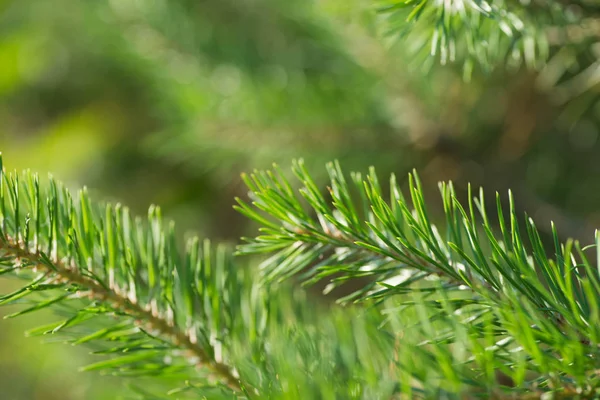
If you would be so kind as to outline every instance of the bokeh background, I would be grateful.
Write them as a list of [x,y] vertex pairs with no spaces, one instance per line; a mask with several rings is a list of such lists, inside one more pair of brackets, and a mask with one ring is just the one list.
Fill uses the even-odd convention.
[[[563,238],[574,237],[588,243],[600,223],[599,52],[593,36],[580,39],[575,47],[550,49],[550,62],[536,71],[517,65],[475,71],[467,83],[460,60],[453,65],[423,64],[413,51],[414,43],[385,35],[382,20],[368,0],[281,1],[277,0],[26,0],[0,0],[0,146],[6,167],[51,173],[74,188],[87,184],[97,199],[123,202],[140,214],[152,203],[161,205],[166,216],[175,220],[182,232],[194,231],[205,237],[234,242],[251,227],[231,209],[234,196],[246,196],[239,173],[269,167],[274,161],[286,168],[292,159],[302,157],[323,185],[325,161],[338,159],[347,170],[364,170],[374,164],[382,178],[392,172],[402,177],[415,167],[433,197],[437,181],[452,179],[463,193],[467,182],[484,186],[489,196],[512,188],[519,211],[529,213],[545,233],[554,219]],[[0,321],[0,398],[10,400],[51,399],[72,400],[117,398],[120,388],[111,378],[76,372],[90,359],[86,350],[57,343],[43,344],[36,338],[25,338],[23,332],[49,316]],[[16,283],[0,279],[1,291],[10,290]]]

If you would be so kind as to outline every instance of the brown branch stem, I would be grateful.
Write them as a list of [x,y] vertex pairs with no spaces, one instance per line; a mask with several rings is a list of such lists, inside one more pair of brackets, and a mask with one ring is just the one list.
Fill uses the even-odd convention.
[[43,262],[42,255],[38,252],[33,252],[23,247],[16,241],[8,236],[5,241],[0,235],[0,248],[15,258],[28,260],[32,268],[42,269],[55,276],[55,280],[79,286],[84,289],[88,297],[109,304],[115,309],[124,312],[133,318],[139,324],[143,325],[150,330],[158,332],[160,336],[167,339],[176,346],[185,349],[188,357],[197,360],[195,367],[208,369],[217,380],[224,383],[235,392],[241,392],[240,380],[235,376],[230,367],[211,358],[202,347],[197,344],[185,331],[171,324],[165,319],[134,301],[120,294],[116,291],[105,287],[95,280],[82,274],[76,265],[70,266],[57,259],[52,260],[53,269]]

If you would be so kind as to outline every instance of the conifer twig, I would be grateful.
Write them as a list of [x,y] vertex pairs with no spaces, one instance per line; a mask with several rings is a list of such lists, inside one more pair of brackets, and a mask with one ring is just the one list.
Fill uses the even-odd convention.
[[23,248],[21,244],[6,234],[6,238],[0,237],[0,250],[17,259],[24,259],[28,261],[28,267],[45,270],[46,275],[56,275],[51,279],[52,283],[63,283],[80,286],[79,292],[87,292],[87,297],[109,304],[116,310],[124,311],[128,315],[134,318],[136,325],[142,326],[151,331],[158,332],[162,336],[167,338],[176,346],[186,349],[188,353],[188,359],[197,358],[196,367],[209,369],[218,381],[223,382],[236,393],[241,391],[239,379],[235,376],[230,367],[222,363],[210,359],[205,350],[200,347],[192,337],[156,313],[146,308],[141,307],[136,301],[122,295],[91,278],[81,274],[76,266],[70,266],[57,259],[52,260],[52,269],[46,264],[39,252],[32,252]]

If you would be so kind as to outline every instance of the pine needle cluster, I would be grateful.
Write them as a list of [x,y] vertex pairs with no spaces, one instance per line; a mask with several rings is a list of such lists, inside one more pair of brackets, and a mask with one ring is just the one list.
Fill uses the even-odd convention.
[[[451,183],[440,183],[442,212],[430,214],[417,173],[410,174],[405,194],[394,176],[383,186],[372,168],[367,175],[344,173],[338,163],[328,164],[329,192],[321,192],[300,160],[293,165],[294,181],[290,181],[278,167],[244,176],[251,200],[237,199],[237,210],[260,224],[260,234],[235,248],[190,238],[183,246],[173,224],[163,221],[159,207],[151,207],[147,218],[133,217],[125,206],[93,202],[84,188],[75,195],[54,179],[42,180],[30,172],[2,172],[0,188],[0,274],[23,279],[20,289],[0,296],[0,304],[23,304],[10,318],[50,308],[62,317],[54,323],[29,330],[29,335],[56,335],[68,343],[89,345],[101,360],[82,368],[126,377],[133,398],[279,399],[331,399],[490,398],[505,399],[596,398],[600,392],[598,365],[600,276],[597,250],[600,234],[585,247],[570,239],[563,244],[553,226],[553,243],[544,243],[532,219],[517,215],[513,206],[504,211],[498,196],[491,208],[481,191],[460,202]],[[308,285],[325,280],[327,292],[349,285],[337,304],[325,310],[292,281],[298,278]],[[251,260],[262,258],[258,267]]]

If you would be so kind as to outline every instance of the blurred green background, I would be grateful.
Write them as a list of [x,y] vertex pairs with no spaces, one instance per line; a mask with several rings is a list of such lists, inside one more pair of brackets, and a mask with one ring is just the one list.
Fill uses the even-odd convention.
[[[6,167],[50,172],[73,188],[86,184],[98,199],[121,201],[140,214],[153,202],[185,232],[192,231],[215,239],[233,241],[250,230],[245,220],[232,210],[233,196],[245,196],[239,173],[270,166],[274,161],[287,168],[293,158],[302,157],[323,185],[325,162],[337,158],[347,170],[363,170],[374,164],[382,178],[392,172],[402,176],[415,167],[432,195],[437,190],[436,181],[452,179],[464,193],[466,182],[484,186],[487,192],[514,190],[517,208],[533,217],[547,233],[552,218],[563,235],[589,241],[600,220],[600,197],[598,47],[583,39],[575,50],[551,49],[549,63],[534,74],[521,67],[497,68],[486,74],[476,70],[470,82],[464,82],[461,65],[435,66],[425,70],[408,43],[383,36],[381,18],[369,0],[272,0],[53,0],[0,0],[0,146]],[[9,400],[50,399],[115,399],[120,388],[109,378],[76,372],[89,358],[86,350],[22,337],[25,329],[40,322],[38,318],[0,321],[0,398]],[[1,291],[11,290],[15,282],[0,280]]]

